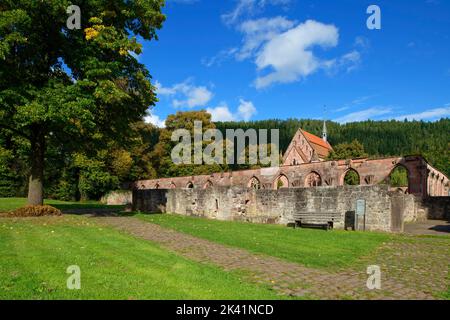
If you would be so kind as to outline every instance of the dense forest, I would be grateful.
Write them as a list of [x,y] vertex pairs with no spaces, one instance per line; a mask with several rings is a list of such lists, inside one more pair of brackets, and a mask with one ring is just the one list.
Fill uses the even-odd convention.
[[[171,140],[171,135],[174,130],[182,128],[192,131],[194,120],[202,120],[204,130],[215,128],[221,130],[225,136],[225,129],[279,129],[281,151],[285,150],[297,130],[301,128],[321,137],[323,122],[319,120],[300,119],[252,121],[246,122],[212,122],[210,114],[202,111],[179,112],[167,118],[165,129],[141,122],[130,125],[130,137],[125,141],[99,139],[90,143],[90,147],[81,151],[50,135],[47,143],[45,182],[46,197],[68,200],[73,199],[97,199],[109,191],[121,188],[126,183],[134,180],[161,177],[203,174],[234,169],[242,169],[252,167],[245,165],[176,165],[171,161],[170,153],[176,142]],[[354,144],[355,140],[361,144],[365,155],[372,157],[411,155],[422,155],[435,167],[450,176],[450,119],[444,119],[434,122],[410,121],[368,121],[344,124],[327,121],[328,141],[335,147],[341,144]],[[30,145],[27,141],[6,130],[0,130],[0,197],[13,196],[26,196],[27,178],[29,176],[28,157]]]
[[[422,155],[436,168],[450,175],[450,119],[446,118],[435,122],[413,121],[366,121],[343,124],[327,121],[328,140],[332,146],[357,140],[363,145],[366,153],[371,157],[418,155]],[[245,130],[250,128],[259,129],[280,129],[280,149],[285,151],[296,131],[301,128],[318,136],[322,136],[323,121],[307,119],[293,119],[281,120],[274,119],[270,120],[243,122],[217,122],[216,127],[224,133],[226,129],[241,128]]]

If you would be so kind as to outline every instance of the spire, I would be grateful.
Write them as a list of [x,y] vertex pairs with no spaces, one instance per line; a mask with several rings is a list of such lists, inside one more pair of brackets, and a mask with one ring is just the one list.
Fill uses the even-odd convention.
[[322,138],[326,143],[327,141],[327,132],[326,121],[325,117],[326,111],[326,106],[324,106],[324,118],[323,125]]

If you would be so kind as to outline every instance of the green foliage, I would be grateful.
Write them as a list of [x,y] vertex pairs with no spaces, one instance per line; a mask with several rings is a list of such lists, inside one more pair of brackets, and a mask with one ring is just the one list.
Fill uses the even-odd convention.
[[0,197],[12,197],[16,194],[14,190],[11,186],[11,184],[14,184],[14,180],[15,173],[11,169],[13,158],[12,151],[6,150],[0,146]]
[[368,154],[364,152],[364,147],[360,142],[355,139],[350,143],[342,143],[337,145],[333,147],[333,151],[331,151],[328,157],[329,160],[335,160],[350,159],[363,158],[368,156]]
[[23,168],[23,162],[19,155],[20,150],[14,150],[12,141],[8,138],[9,142],[7,141],[2,141],[2,137],[0,135],[0,197],[12,197],[20,195],[23,193],[26,187],[27,174],[27,170]]
[[[79,152],[93,146],[89,144],[112,139],[123,142],[127,138],[131,123],[141,120],[148,108],[156,103],[155,88],[151,85],[149,72],[131,53],[141,53],[142,45],[137,42],[138,36],[147,41],[156,38],[156,30],[161,27],[165,17],[161,12],[162,0],[146,1],[83,1],[82,30],[69,30],[66,25],[66,9],[71,2],[67,0],[35,1],[2,1],[0,15],[0,130],[19,135],[29,141],[30,195],[30,202],[42,202],[42,189],[45,155],[51,140],[59,140],[64,146],[60,152]],[[111,180],[105,175],[96,175],[103,180]]]
[[349,170],[344,177],[344,184],[347,185],[359,185],[360,183],[360,178],[357,172],[353,170]]
[[284,184],[282,180],[280,178],[277,182],[277,189],[279,189],[285,186],[284,185]]
[[[208,174],[215,172],[219,172],[225,168],[225,165],[215,164],[209,165],[204,163],[200,164],[194,164],[193,151],[191,154],[191,160],[192,164],[175,164],[171,157],[172,149],[180,142],[171,140],[172,134],[175,130],[182,129],[186,129],[190,133],[191,141],[191,151],[194,147],[194,121],[202,121],[202,133],[209,129],[214,129],[215,125],[211,121],[211,115],[205,111],[201,111],[178,112],[174,115],[169,115],[166,121],[166,127],[161,130],[160,137],[158,144],[156,145],[152,155],[153,164],[157,171],[158,176],[164,177],[197,175]],[[203,148],[211,142],[204,141],[202,146]]]
[[389,184],[393,187],[407,187],[408,185],[408,173],[407,169],[402,166],[397,166],[392,172],[389,177]]
[[74,165],[81,170],[80,171],[79,188],[82,200],[89,199],[99,199],[101,196],[109,191],[119,187],[119,180],[117,176],[113,176],[107,169],[104,162],[96,159],[90,159],[82,154],[76,154],[74,158]]

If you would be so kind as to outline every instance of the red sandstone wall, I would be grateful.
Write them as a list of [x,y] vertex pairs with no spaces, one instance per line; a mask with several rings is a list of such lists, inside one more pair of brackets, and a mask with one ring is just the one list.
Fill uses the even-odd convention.
[[212,186],[238,186],[249,187],[251,179],[258,179],[261,189],[275,189],[280,178],[288,182],[289,188],[305,187],[308,175],[313,172],[319,174],[322,186],[339,186],[344,184],[344,177],[348,170],[355,170],[360,178],[360,185],[375,185],[384,182],[396,166],[401,165],[408,169],[409,181],[409,193],[421,196],[439,196],[448,195],[448,178],[440,172],[433,168],[421,156],[411,156],[407,157],[396,157],[380,159],[362,159],[331,161],[307,163],[294,166],[284,166],[280,167],[217,173],[209,175],[167,178],[137,181],[133,187],[137,189],[161,189],[186,188],[192,184],[193,188],[208,188]]

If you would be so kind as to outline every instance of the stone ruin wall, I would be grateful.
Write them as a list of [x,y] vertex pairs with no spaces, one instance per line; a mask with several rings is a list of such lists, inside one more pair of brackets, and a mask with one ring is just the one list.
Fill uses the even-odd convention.
[[[231,187],[213,187],[205,189],[159,189],[133,190],[133,210],[148,212],[164,212],[222,220],[229,220],[262,223],[287,224],[292,222],[293,212],[337,212],[341,214],[341,221],[333,226],[340,230],[346,227],[346,217],[354,217],[354,213],[357,199],[366,199],[366,216],[365,229],[370,231],[402,231],[402,228],[395,230],[392,225],[392,214],[401,214],[403,223],[426,219],[429,212],[420,199],[414,195],[390,192],[387,185],[378,185],[376,186],[347,186],[281,189],[277,190],[269,189],[263,189],[257,190],[235,186]],[[448,215],[445,208],[443,215]],[[393,210],[402,211],[394,213]]]
[[283,166],[279,167],[216,173],[208,175],[166,178],[138,181],[133,184],[132,189],[181,189],[185,188],[204,189],[213,187],[237,186],[250,188],[252,181],[256,181],[260,189],[277,189],[279,180],[284,182],[284,188],[299,188],[308,187],[308,182],[311,175],[319,177],[321,186],[343,186],[345,176],[349,170],[353,170],[358,174],[361,186],[378,185],[384,181],[397,166],[402,166],[407,169],[409,182],[408,193],[423,197],[430,196],[449,196],[449,179],[443,174],[429,165],[424,158],[417,156],[410,156],[406,157],[396,157],[380,159],[362,159],[314,162],[291,166]]

